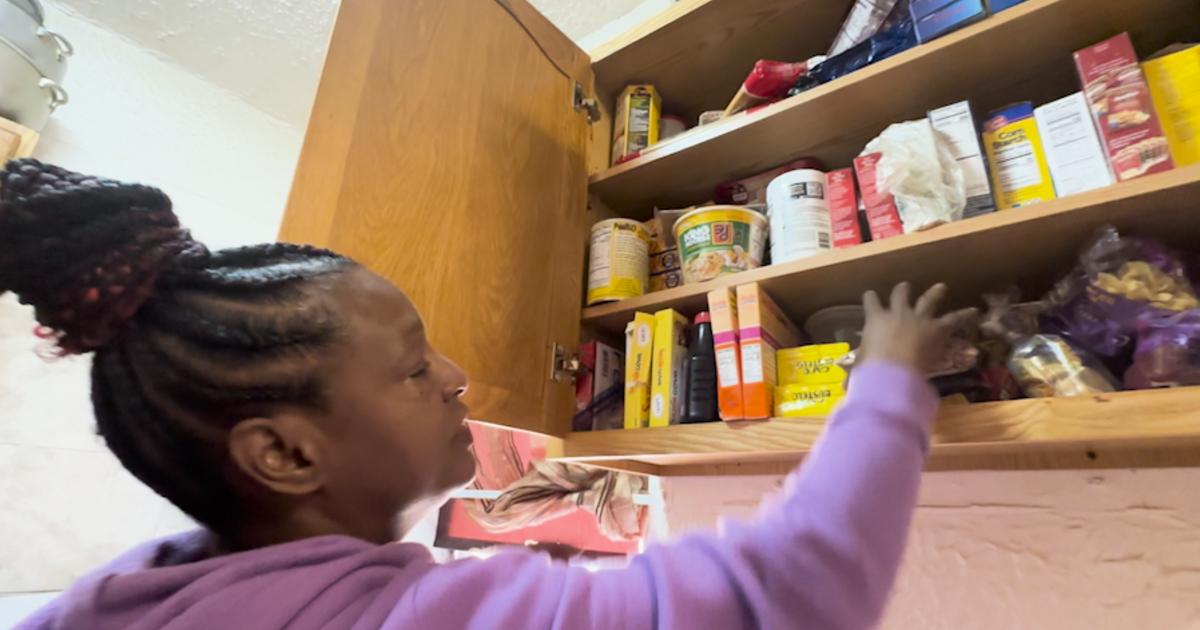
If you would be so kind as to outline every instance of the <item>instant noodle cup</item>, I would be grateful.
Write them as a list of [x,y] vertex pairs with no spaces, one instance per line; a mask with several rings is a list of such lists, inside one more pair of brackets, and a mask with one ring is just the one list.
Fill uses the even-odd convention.
[[757,268],[762,265],[768,229],[768,220],[762,214],[739,206],[708,206],[685,214],[675,223],[674,230],[681,260],[681,269],[685,284],[704,282],[722,276]]

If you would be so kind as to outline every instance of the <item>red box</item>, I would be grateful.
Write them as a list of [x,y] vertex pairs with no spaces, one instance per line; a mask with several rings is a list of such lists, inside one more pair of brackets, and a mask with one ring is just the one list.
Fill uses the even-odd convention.
[[1128,34],[1123,34],[1077,52],[1074,56],[1086,97],[1097,126],[1101,133],[1111,166],[1119,181],[1124,181],[1145,175],[1172,170],[1174,166],[1167,141],[1156,112],[1146,79]]
[[827,192],[832,228],[832,244],[834,249],[840,249],[863,243],[858,217],[857,191],[855,185],[853,169],[847,168],[833,171],[827,174]]
[[903,228],[894,199],[891,195],[880,191],[876,187],[876,169],[881,153],[873,153],[855,158],[854,163],[872,240],[880,240],[904,234]]
[[766,190],[771,181],[783,174],[794,170],[811,169],[822,170],[822,165],[818,160],[811,158],[802,158],[766,172],[743,179],[721,185],[715,191],[716,198],[721,203],[737,205],[766,204]]

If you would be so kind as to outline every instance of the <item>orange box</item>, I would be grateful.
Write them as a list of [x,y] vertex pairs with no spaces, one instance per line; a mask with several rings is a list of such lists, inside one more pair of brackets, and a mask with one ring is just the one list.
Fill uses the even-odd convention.
[[744,415],[746,419],[763,419],[771,417],[774,411],[774,393],[777,375],[776,354],[779,349],[802,345],[802,334],[762,289],[757,282],[736,287],[742,367]]
[[738,305],[735,291],[731,288],[723,288],[709,293],[707,297],[712,322],[718,381],[718,397],[720,419],[727,421],[744,419],[743,388],[741,373],[741,354],[739,344],[739,330]]

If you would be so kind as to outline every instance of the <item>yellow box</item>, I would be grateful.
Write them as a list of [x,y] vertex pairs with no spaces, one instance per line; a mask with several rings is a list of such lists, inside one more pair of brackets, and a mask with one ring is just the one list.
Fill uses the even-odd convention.
[[657,143],[659,139],[659,129],[661,113],[661,99],[653,85],[627,85],[617,102],[614,117],[612,163],[616,164],[624,158]]
[[677,423],[683,398],[684,372],[687,356],[687,344],[686,331],[688,320],[673,309],[666,309],[655,314],[654,346],[652,366],[651,401],[649,427],[663,427]]
[[1184,50],[1168,49],[1163,56],[1146,61],[1143,65],[1155,106],[1177,166],[1189,165],[1200,161],[1200,69],[1200,45],[1192,45]]
[[848,343],[831,344],[813,345],[781,350],[777,354],[778,385],[782,386],[791,385],[811,385],[827,383],[843,383],[847,376],[843,368],[835,364],[851,351]]
[[[997,205],[1000,210],[1022,207],[1056,198],[1055,188],[1043,148],[1037,124],[1031,106],[1012,107],[1003,114],[1011,116],[994,118],[986,124],[983,138],[992,173]],[[1007,124],[1000,125],[996,120],[1008,120]]]
[[846,396],[841,382],[805,385],[785,385],[777,387],[775,391],[775,417],[801,417],[824,416],[829,415],[838,401]]
[[633,321],[626,326],[625,411],[625,429],[643,428],[649,425],[651,389],[651,369],[655,320],[654,316],[644,313],[636,313]]

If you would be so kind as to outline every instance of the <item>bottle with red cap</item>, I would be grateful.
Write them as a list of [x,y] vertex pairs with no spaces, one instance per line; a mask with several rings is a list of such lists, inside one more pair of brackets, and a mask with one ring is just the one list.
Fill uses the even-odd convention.
[[686,366],[687,390],[681,423],[702,423],[719,421],[718,392],[717,373],[711,317],[709,312],[703,312],[696,316],[689,346],[689,352]]

